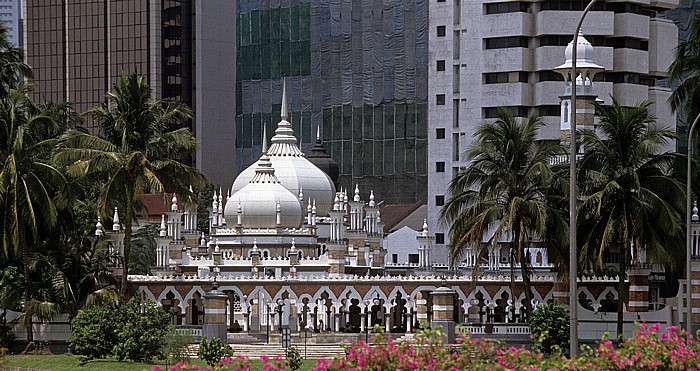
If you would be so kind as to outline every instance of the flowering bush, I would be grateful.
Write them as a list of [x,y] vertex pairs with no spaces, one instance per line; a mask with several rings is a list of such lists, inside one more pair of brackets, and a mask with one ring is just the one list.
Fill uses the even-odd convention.
[[[640,324],[637,332],[617,348],[606,337],[601,340],[596,348],[588,347],[579,358],[571,359],[561,356],[546,356],[541,353],[522,348],[508,347],[500,342],[482,339],[463,338],[457,345],[443,345],[439,331],[421,331],[413,342],[396,342],[377,334],[374,345],[361,341],[347,347],[344,354],[329,360],[319,359],[314,371],[337,370],[451,370],[525,370],[529,371],[562,369],[579,370],[700,370],[700,347],[690,334],[675,327],[669,327],[662,332],[659,324],[650,325]],[[250,370],[250,361],[243,357],[225,358],[212,368],[202,368],[181,363],[169,369],[173,371],[206,370]],[[273,358],[261,357],[264,371],[286,370],[289,366],[282,355]],[[158,366],[152,370],[162,371]]]

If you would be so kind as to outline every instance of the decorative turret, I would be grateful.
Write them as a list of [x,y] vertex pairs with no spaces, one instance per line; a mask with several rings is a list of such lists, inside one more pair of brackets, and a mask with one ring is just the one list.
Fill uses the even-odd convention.
[[424,268],[430,268],[432,265],[431,254],[434,236],[429,236],[428,229],[427,220],[424,219],[423,230],[418,234],[417,239],[419,245],[418,249],[419,255],[419,267]]
[[165,219],[165,215],[162,215],[160,227],[159,237],[167,237],[167,231]]
[[597,65],[594,61],[594,51],[592,45],[585,38],[582,34],[579,34],[576,45],[577,49],[577,56],[576,60],[577,76],[571,77],[572,62],[573,40],[567,46],[565,52],[566,59],[565,63],[553,69],[564,76],[565,82],[565,93],[560,97],[561,101],[560,133],[562,143],[569,143],[571,125],[571,96],[573,81],[575,80],[577,100],[576,115],[577,113],[577,128],[582,128],[593,129],[595,109],[593,105],[597,97],[593,91],[593,79],[596,74],[604,70],[602,66]]

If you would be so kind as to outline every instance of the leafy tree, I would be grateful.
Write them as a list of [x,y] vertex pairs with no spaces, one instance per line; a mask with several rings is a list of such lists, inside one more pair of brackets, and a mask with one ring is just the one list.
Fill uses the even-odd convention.
[[452,265],[458,263],[466,251],[476,245],[483,255],[487,246],[481,242],[485,237],[489,237],[488,246],[504,236],[512,237],[510,260],[511,266],[511,279],[514,283],[514,266],[519,262],[525,288],[526,303],[525,308],[528,318],[531,313],[531,303],[533,296],[530,281],[530,263],[526,249],[526,242],[531,236],[547,236],[548,223],[555,220],[548,217],[553,213],[547,201],[547,193],[554,181],[555,175],[548,161],[562,150],[558,143],[536,140],[538,129],[544,125],[540,118],[534,116],[520,122],[506,108],[499,108],[497,120],[480,125],[475,132],[476,142],[466,151],[466,159],[470,164],[466,170],[460,173],[450,182],[449,189],[450,198],[441,212],[441,220],[450,227],[450,257]]
[[675,268],[677,261],[681,261],[684,253],[683,211],[685,207],[685,191],[683,183],[669,174],[671,168],[678,157],[671,153],[660,153],[660,148],[674,136],[673,132],[660,127],[649,112],[650,103],[646,102],[634,107],[622,107],[616,100],[612,106],[595,105],[601,114],[597,130],[582,130],[581,137],[585,152],[579,168],[582,193],[586,197],[578,211],[580,256],[593,261],[598,269],[604,269],[603,257],[612,252],[619,252],[620,270],[618,288],[619,299],[617,303],[618,318],[617,329],[619,337],[622,333],[623,307],[625,294],[625,273],[630,266],[635,266],[641,263],[642,252],[646,252],[647,261]]
[[202,187],[205,181],[203,175],[193,168],[182,163],[177,160],[191,154],[196,148],[196,140],[188,128],[171,129],[191,117],[191,111],[183,103],[160,100],[155,102],[151,101],[151,89],[142,77],[135,73],[128,75],[121,75],[111,92],[107,93],[107,101],[88,113],[101,129],[102,137],[75,130],[69,132],[64,138],[65,148],[55,157],[59,163],[66,165],[67,173],[74,178],[84,177],[105,179],[99,200],[100,213],[104,216],[110,215],[113,207],[122,206],[125,233],[123,247],[123,270],[120,297],[127,298],[134,211],[134,207],[140,196],[146,192],[162,193],[167,191],[178,193],[183,200],[185,195],[190,196],[189,187]]
[[532,316],[528,321],[533,337],[533,350],[547,354],[560,353],[568,349],[570,340],[569,335],[570,329],[569,316],[568,312],[563,307],[549,304],[544,304],[539,306],[533,311]]
[[137,362],[150,362],[151,360],[164,357],[163,350],[164,338],[168,332],[171,316],[161,306],[157,305],[153,302],[145,303],[141,303],[136,300],[131,300],[125,309],[125,324],[119,328],[117,335],[118,341],[114,349],[115,354],[119,360],[128,359]]
[[97,306],[80,312],[72,321],[72,330],[69,340],[69,345],[72,352],[77,355],[82,355],[86,360],[105,358],[112,356],[114,348],[119,341],[118,332],[124,322],[123,313],[118,308],[110,306]]
[[[24,300],[28,303],[31,299],[31,293],[29,289],[31,283],[29,266],[30,254],[30,247],[38,241],[38,229],[54,226],[57,218],[57,193],[65,183],[64,175],[50,161],[51,154],[56,146],[59,136],[63,131],[63,127],[49,116],[42,113],[27,96],[26,86],[21,86],[16,89],[9,89],[4,99],[0,100],[0,227],[2,233],[2,252],[7,260],[21,256],[25,285]],[[27,339],[31,345],[33,339],[32,325],[27,328]]]

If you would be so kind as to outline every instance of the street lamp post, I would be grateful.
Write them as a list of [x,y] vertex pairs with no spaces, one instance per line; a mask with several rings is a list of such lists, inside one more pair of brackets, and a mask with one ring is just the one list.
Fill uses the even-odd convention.
[[278,326],[278,332],[282,333],[282,323],[283,305],[284,303],[282,299],[278,299],[276,303],[277,303],[277,311],[279,319]]
[[570,78],[571,80],[571,104],[570,135],[570,176],[569,201],[570,215],[569,238],[569,294],[570,316],[570,354],[572,357],[578,353],[577,290],[577,264],[576,209],[576,156],[578,152],[576,137],[576,99],[577,59],[578,39],[583,20],[594,4],[597,0],[591,0],[584,10],[579,19],[574,32]]
[[266,342],[269,346],[270,330],[271,314],[272,308],[270,299],[266,301],[267,317],[266,336]]
[[692,139],[695,128],[700,118],[700,113],[694,120],[688,132],[687,155],[686,203],[686,274],[687,278],[686,297],[686,303],[685,307],[687,312],[686,317],[686,331],[692,333],[691,324],[691,318],[692,310],[690,305],[692,296],[691,291],[692,286],[691,273],[692,238],[691,233],[691,201],[692,197],[691,180],[692,152],[693,146]]

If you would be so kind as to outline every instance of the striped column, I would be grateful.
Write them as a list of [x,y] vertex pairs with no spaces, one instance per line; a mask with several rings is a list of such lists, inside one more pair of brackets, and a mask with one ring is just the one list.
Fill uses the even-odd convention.
[[628,312],[647,312],[649,307],[649,274],[651,273],[651,269],[641,268],[632,268],[628,270],[629,283],[628,306]]
[[228,297],[227,295],[218,289],[218,284],[215,280],[212,286],[212,290],[208,291],[204,296],[205,316],[204,315],[203,335],[210,339],[217,336],[223,343],[227,343],[226,318],[227,310],[226,305]]
[[456,338],[454,316],[454,299],[455,291],[445,286],[443,286],[431,292],[432,302],[432,317],[431,326],[434,330],[438,326],[440,326],[443,333],[443,341],[446,343],[454,343]]

